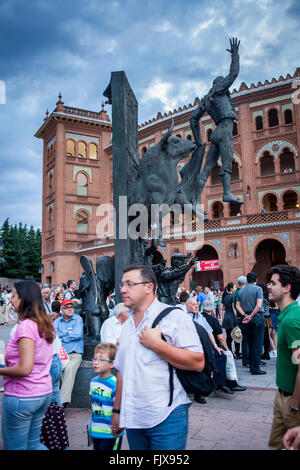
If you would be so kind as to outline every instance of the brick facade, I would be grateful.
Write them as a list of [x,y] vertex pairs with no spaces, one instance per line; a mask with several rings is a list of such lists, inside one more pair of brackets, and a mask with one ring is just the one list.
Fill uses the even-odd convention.
[[[200,253],[201,259],[219,259],[220,270],[202,272],[190,271],[184,283],[188,289],[191,281],[201,285],[218,281],[223,285],[252,270],[256,271],[261,281],[267,281],[271,263],[283,262],[300,266],[299,246],[300,242],[300,161],[299,157],[300,121],[300,89],[300,68],[294,74],[249,86],[242,82],[239,89],[232,92],[233,103],[239,118],[234,137],[234,165],[232,177],[232,193],[245,201],[239,211],[222,202],[222,186],[216,169],[208,180],[201,199],[209,219],[205,224],[204,246]],[[112,165],[111,122],[103,106],[100,112],[87,111],[65,106],[60,95],[55,110],[47,116],[35,136],[43,140],[43,184],[42,259],[43,269],[42,280],[53,285],[72,279],[79,281],[82,270],[79,260],[81,254],[87,254],[94,263],[99,256],[113,253],[113,239],[97,239],[96,228],[100,218],[96,211],[100,204],[112,203]],[[189,124],[189,118],[199,101],[197,97],[194,103],[165,114],[158,113],[155,118],[139,126],[139,150],[140,156],[152,145],[158,142],[167,129],[172,115],[175,122],[173,135],[191,139],[192,133]],[[156,259],[167,258],[169,266],[171,253],[191,251],[196,254],[202,245],[175,237],[177,228],[173,227],[167,245],[167,255],[160,249]],[[209,147],[209,133],[215,123],[205,114],[200,121],[202,139],[207,142],[206,153]],[[179,169],[185,161],[179,163]]]

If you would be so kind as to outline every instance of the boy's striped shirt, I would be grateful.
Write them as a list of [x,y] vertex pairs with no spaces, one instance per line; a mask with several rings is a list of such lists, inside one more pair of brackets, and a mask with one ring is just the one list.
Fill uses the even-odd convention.
[[90,424],[90,436],[93,438],[115,438],[111,430],[111,426],[112,412],[115,395],[117,381],[116,376],[112,375],[105,379],[100,379],[98,375],[92,379],[90,385],[90,394],[92,398],[91,408],[92,410],[92,418]]

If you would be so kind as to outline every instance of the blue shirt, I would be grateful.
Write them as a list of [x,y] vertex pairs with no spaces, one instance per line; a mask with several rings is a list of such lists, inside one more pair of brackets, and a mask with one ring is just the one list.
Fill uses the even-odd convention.
[[197,302],[201,302],[200,303],[201,306],[206,299],[207,301],[206,294],[205,296],[204,292],[200,292],[197,296]]
[[84,349],[83,330],[83,321],[81,317],[77,314],[73,314],[69,321],[66,321],[63,316],[57,318],[54,322],[54,327],[67,353],[69,354],[73,352],[80,354],[82,354]]
[[187,314],[192,317],[193,320],[205,329],[208,334],[210,334],[214,331],[213,330],[206,319],[204,318],[202,314],[199,313],[197,316],[193,313],[187,310]]

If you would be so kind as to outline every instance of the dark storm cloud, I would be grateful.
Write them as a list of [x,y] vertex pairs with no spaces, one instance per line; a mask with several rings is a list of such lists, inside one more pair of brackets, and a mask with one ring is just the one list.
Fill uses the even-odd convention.
[[139,102],[139,123],[149,120],[157,114],[193,102],[196,96],[201,97],[207,90],[215,76],[228,73],[231,55],[226,52],[231,35],[241,38],[241,72],[233,87],[238,88],[242,80],[249,84],[294,72],[298,64],[299,22],[299,2],[289,0],[283,3],[278,0],[213,0],[209,2],[198,0],[65,0],[2,0],[0,7],[0,79],[6,83],[6,105],[0,105],[0,123],[1,135],[0,158],[2,170],[0,193],[1,203],[0,224],[8,215],[13,223],[23,221],[39,226],[41,219],[41,204],[42,142],[33,136],[41,125],[47,108],[50,112],[54,109],[60,90],[66,105],[99,111],[103,98],[102,94],[110,79],[111,71],[124,70]]

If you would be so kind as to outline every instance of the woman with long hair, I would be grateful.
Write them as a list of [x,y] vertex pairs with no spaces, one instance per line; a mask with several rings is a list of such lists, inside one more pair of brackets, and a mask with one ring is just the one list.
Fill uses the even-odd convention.
[[5,354],[6,367],[0,369],[0,375],[4,375],[4,395],[2,403],[2,433],[5,450],[42,450],[47,449],[40,441],[41,426],[44,415],[51,401],[52,391],[52,380],[49,372],[52,363],[53,351],[53,340],[55,334],[51,318],[45,311],[39,286],[36,282],[29,280],[19,281],[14,284],[12,301],[15,311],[18,315],[19,324],[7,344]]
[[233,306],[233,295],[235,290],[235,286],[233,282],[227,284],[224,290],[222,298],[222,305],[224,313],[222,324],[222,328],[226,330],[226,342],[229,350],[231,351],[232,340],[231,333],[232,329],[237,325],[237,321],[234,313]]

